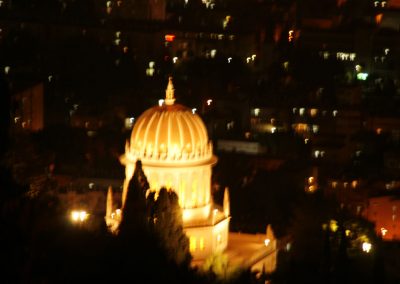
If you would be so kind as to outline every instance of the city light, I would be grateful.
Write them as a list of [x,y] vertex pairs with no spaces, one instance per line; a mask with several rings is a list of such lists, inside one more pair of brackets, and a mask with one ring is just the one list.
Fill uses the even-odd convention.
[[71,220],[74,222],[82,222],[86,221],[89,215],[86,211],[82,210],[75,210],[71,212]]
[[357,74],[357,79],[363,81],[367,80],[368,76],[368,73],[365,73],[361,72]]
[[165,34],[165,41],[168,42],[173,42],[175,38],[175,35],[171,34],[167,34],[166,36]]
[[372,244],[368,242],[363,242],[362,245],[362,250],[367,253],[369,253],[372,248]]

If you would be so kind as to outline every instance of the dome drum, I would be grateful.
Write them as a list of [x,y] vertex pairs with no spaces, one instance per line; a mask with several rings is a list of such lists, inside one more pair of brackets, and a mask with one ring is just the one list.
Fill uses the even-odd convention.
[[193,151],[187,149],[188,147],[181,148],[176,145],[174,145],[170,151],[167,147],[160,146],[158,149],[153,148],[152,144],[148,144],[146,148],[142,147],[142,148],[132,146],[130,147],[128,146],[126,150],[126,156],[128,160],[134,161],[139,158],[143,163],[149,162],[149,163],[158,161],[167,162],[176,162],[181,163],[187,161],[187,162],[194,161],[204,161],[209,160],[213,158],[213,151],[211,143],[207,143],[204,147],[198,147],[197,150]]

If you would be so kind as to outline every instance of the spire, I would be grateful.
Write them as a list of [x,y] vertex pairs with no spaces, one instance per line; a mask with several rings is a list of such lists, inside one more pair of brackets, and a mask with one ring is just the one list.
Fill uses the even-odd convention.
[[174,93],[174,89],[172,81],[172,77],[170,75],[168,85],[166,91],[165,104],[168,105],[173,105],[175,100]]
[[113,193],[111,185],[110,187],[109,185],[107,195],[106,212],[106,217],[111,217],[111,215],[113,208]]
[[223,210],[226,217],[229,217],[230,215],[230,204],[229,191],[228,187],[225,187],[224,193],[223,206]]

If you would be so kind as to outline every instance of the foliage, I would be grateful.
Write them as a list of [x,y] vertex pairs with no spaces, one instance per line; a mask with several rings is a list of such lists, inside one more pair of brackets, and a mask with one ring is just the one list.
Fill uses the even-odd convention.
[[182,211],[178,202],[178,196],[174,191],[161,188],[158,197],[155,202],[154,207],[154,212],[152,216],[153,224],[153,228],[160,241],[160,242],[166,251],[168,257],[174,262],[179,265],[187,266],[190,264],[191,258],[189,247],[189,241],[183,230]]
[[135,170],[131,179],[129,182],[128,189],[125,202],[123,209],[122,220],[119,229],[121,234],[132,234],[138,230],[148,230],[148,223],[149,217],[147,214],[148,210],[147,209],[146,191],[148,190],[149,186],[147,179],[143,171],[141,161],[137,160],[135,167]]
[[123,216],[120,228],[120,234],[131,234],[138,231],[146,231],[153,234],[164,251],[166,257],[176,265],[188,267],[190,265],[191,257],[189,250],[189,241],[183,230],[182,211],[178,202],[178,196],[174,191],[161,188],[157,197],[155,192],[148,192],[149,184],[142,168],[141,160],[137,160],[134,173],[129,183],[126,201],[123,210]]
[[228,268],[228,260],[227,256],[221,253],[215,253],[206,259],[202,267],[203,271],[210,271],[216,275],[220,276],[226,274],[227,266]]

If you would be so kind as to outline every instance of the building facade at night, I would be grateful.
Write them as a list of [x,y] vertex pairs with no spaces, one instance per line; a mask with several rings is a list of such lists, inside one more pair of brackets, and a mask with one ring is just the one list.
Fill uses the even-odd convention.
[[[229,221],[229,200],[226,192],[223,209],[212,202],[211,185],[212,166],[218,161],[213,154],[212,144],[209,140],[206,128],[201,118],[190,109],[182,105],[174,103],[174,89],[170,78],[166,93],[166,98],[160,104],[145,111],[136,121],[132,131],[130,141],[126,142],[125,153],[121,158],[121,162],[125,167],[125,177],[122,196],[122,208],[125,204],[129,182],[133,175],[136,161],[140,160],[152,191],[157,191],[163,187],[175,191],[179,198],[180,205],[183,210],[183,225],[190,242],[190,250],[194,259],[203,259],[215,252],[225,251],[228,243]],[[106,220],[109,226],[116,228],[119,223],[118,218],[112,218],[122,211],[118,211],[111,217],[112,212],[108,209]]]

